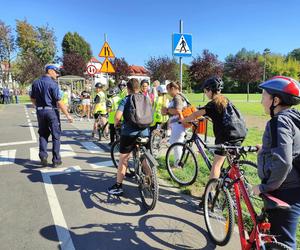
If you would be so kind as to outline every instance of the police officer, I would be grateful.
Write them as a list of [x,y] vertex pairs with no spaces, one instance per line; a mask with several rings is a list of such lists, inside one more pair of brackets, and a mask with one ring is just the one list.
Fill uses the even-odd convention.
[[30,95],[32,103],[36,106],[38,123],[39,129],[38,131],[39,135],[39,155],[41,162],[42,166],[46,167],[48,163],[47,160],[48,155],[47,152],[47,145],[50,134],[52,135],[52,152],[53,156],[52,160],[54,168],[62,164],[60,153],[60,142],[61,128],[60,121],[59,112],[58,108],[60,108],[67,118],[70,123],[73,119],[68,112],[61,98],[58,84],[55,80],[59,74],[59,68],[52,64],[45,65],[45,75],[38,79],[33,82],[32,86],[32,90]]

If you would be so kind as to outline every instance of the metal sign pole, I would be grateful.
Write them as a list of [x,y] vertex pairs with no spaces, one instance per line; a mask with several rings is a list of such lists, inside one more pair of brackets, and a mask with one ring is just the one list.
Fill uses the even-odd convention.
[[[107,88],[109,88],[109,84],[108,73],[106,73],[107,84]],[[104,34],[105,38],[104,36],[105,39],[105,42],[107,42],[107,34]]]
[[[182,92],[182,74],[183,76],[182,68],[183,70],[182,61],[182,57],[179,57],[180,71],[180,92]],[[179,27],[179,33],[182,34],[183,32],[183,22],[184,21],[180,20]]]

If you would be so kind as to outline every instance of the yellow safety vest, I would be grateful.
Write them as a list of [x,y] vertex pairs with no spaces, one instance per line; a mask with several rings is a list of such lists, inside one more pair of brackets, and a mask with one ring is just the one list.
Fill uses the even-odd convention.
[[68,105],[69,100],[68,93],[67,92],[63,92],[62,102],[66,105]]
[[121,99],[119,96],[115,96],[109,99],[112,103],[111,111],[109,112],[108,119],[109,124],[114,124],[114,120],[116,112],[120,103]]
[[119,97],[122,99],[126,97],[128,95],[127,88],[125,88],[119,93]]
[[100,102],[95,104],[94,113],[94,114],[98,113],[102,114],[106,114],[107,113],[106,104],[106,100],[105,93],[102,91],[101,91],[97,93],[97,97],[98,95],[100,99]]
[[158,123],[163,123],[167,122],[168,118],[168,116],[166,115],[162,115],[161,112],[162,107],[167,107],[169,102],[168,97],[167,99],[166,95],[162,95],[164,96],[158,96],[154,102],[154,108],[153,123],[149,126],[155,126],[157,122]]

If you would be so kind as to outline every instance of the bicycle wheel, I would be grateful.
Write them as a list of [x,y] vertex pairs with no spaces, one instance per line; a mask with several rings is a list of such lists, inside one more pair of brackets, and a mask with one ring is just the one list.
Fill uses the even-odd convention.
[[115,141],[111,146],[111,150],[110,151],[112,160],[115,167],[118,168],[119,162],[120,146],[120,141],[119,140]]
[[[112,160],[115,167],[118,168],[119,164],[120,150],[120,141],[118,140],[114,142],[111,147],[111,152],[110,150]],[[132,155],[129,157],[127,170],[126,175],[127,177],[131,177],[134,176],[134,161]]]
[[162,139],[162,135],[160,131],[159,130],[155,130],[151,133],[150,142],[150,151],[154,158],[157,158],[158,154],[159,156],[161,145]]
[[190,185],[194,183],[198,174],[198,166],[196,158],[194,153],[191,148],[187,145],[183,143],[174,143],[168,148],[166,156],[166,166],[169,173],[172,179],[176,182],[181,185]]
[[211,179],[207,184],[205,189],[204,198],[204,213],[205,223],[210,237],[215,244],[222,246],[226,245],[229,241],[231,237],[233,231],[234,223],[234,212],[231,197],[230,199],[229,191],[221,186],[219,180],[221,179]]
[[76,104],[74,110],[74,112],[77,117],[81,117],[82,111],[83,113],[83,108],[82,104]]
[[144,206],[147,210],[153,210],[155,206],[158,199],[158,188],[157,173],[155,165],[151,167],[147,158],[144,158],[143,162],[139,163],[140,165],[141,163],[141,170],[139,174],[139,189],[141,197],[142,202]]
[[103,136],[106,140],[110,139],[110,133],[108,121],[104,126],[102,134]]
[[292,249],[288,246],[280,242],[267,242],[263,244],[264,245],[260,247],[260,249],[273,250],[290,250]]

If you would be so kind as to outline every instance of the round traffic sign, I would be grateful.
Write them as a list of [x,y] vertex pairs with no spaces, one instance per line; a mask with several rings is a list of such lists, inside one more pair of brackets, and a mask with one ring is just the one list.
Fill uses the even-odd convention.
[[92,76],[96,74],[97,70],[97,69],[94,65],[90,65],[86,68],[88,69],[86,70],[89,75]]

